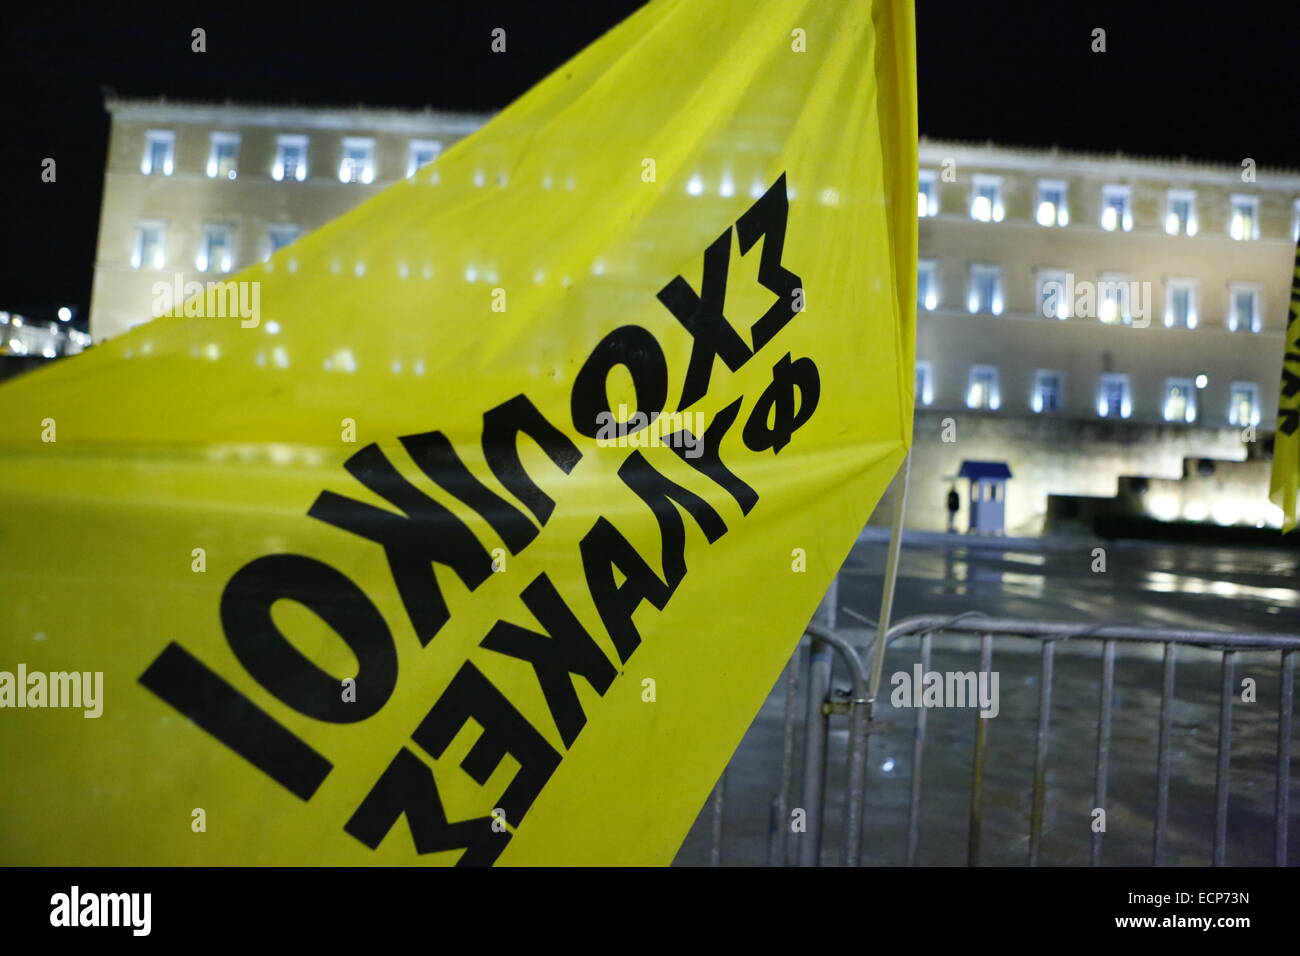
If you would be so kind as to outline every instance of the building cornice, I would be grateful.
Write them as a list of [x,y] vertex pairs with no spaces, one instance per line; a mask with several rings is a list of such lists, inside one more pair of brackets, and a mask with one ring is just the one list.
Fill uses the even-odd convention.
[[945,159],[954,160],[959,167],[968,166],[981,170],[1004,170],[1014,172],[1070,173],[1101,178],[1111,178],[1119,182],[1136,178],[1158,179],[1172,184],[1202,184],[1237,188],[1244,192],[1263,190],[1300,192],[1300,170],[1277,167],[1258,166],[1255,170],[1255,182],[1242,182],[1242,165],[1182,158],[1129,156],[1119,152],[1106,154],[1038,147],[1016,147],[936,139],[922,136],[918,147],[922,166],[940,166]]
[[319,106],[225,102],[175,101],[164,98],[140,99],[106,96],[105,107],[114,120],[155,124],[187,123],[214,126],[260,126],[279,129],[293,128],[339,130],[364,129],[370,131],[404,133],[435,133],[467,135],[483,126],[494,114],[440,110],[379,107],[362,105],[344,106]]

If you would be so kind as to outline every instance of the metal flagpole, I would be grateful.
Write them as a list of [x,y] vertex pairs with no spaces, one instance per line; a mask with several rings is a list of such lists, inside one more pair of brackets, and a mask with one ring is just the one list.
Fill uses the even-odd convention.
[[908,452],[892,485],[893,510],[885,573],[882,586],[881,603],[869,680],[870,717],[874,718],[875,702],[882,675],[886,635],[889,629],[898,572],[907,492],[910,470],[911,448]]
[[[870,735],[876,730],[875,719],[876,701],[882,674],[885,651],[885,639],[889,630],[899,565],[907,489],[910,472],[911,448],[908,452],[887,493],[892,501],[891,529],[885,572],[882,584],[881,606],[866,689],[864,731],[859,758],[864,768],[869,762]],[[855,838],[858,845],[847,848],[850,865],[859,865],[862,835],[860,825]],[[864,815],[867,783],[864,771],[860,793],[849,797],[863,805],[859,809]]]

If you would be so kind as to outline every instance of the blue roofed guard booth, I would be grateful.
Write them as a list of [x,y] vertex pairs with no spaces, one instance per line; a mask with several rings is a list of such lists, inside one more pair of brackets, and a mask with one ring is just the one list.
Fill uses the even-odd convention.
[[1009,466],[1003,462],[974,461],[964,460],[957,477],[969,479],[969,519],[967,533],[976,534],[1005,535],[1005,508],[1006,482],[1012,475]]

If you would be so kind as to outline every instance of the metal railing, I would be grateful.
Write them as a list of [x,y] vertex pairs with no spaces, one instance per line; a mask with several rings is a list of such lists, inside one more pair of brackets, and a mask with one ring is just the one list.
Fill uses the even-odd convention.
[[[1226,863],[1233,703],[1236,692],[1236,654],[1241,651],[1276,651],[1280,656],[1276,745],[1273,862],[1286,866],[1295,663],[1300,636],[1102,625],[1087,625],[993,618],[972,614],[911,617],[890,628],[881,647],[873,639],[862,654],[834,629],[815,623],[809,626],[807,653],[795,653],[787,670],[779,789],[772,802],[767,863],[819,866],[824,836],[829,733],[833,716],[848,717],[847,774],[841,854],[843,866],[859,866],[867,807],[870,740],[887,726],[875,718],[885,652],[900,637],[918,636],[918,659],[923,673],[929,673],[935,635],[965,635],[979,638],[979,672],[991,673],[994,636],[1041,641],[1039,694],[1029,819],[1028,865],[1038,866],[1042,852],[1056,648],[1061,642],[1100,641],[1100,686],[1093,782],[1095,807],[1105,807],[1110,779],[1112,722],[1117,646],[1133,644],[1163,644],[1161,693],[1156,751],[1156,789],[1151,860],[1156,866],[1165,863],[1169,807],[1171,725],[1178,646],[1219,650],[1221,676],[1216,757],[1212,860],[1215,866]],[[984,816],[984,781],[990,720],[975,717],[966,864],[979,863]],[[907,866],[916,864],[928,707],[915,707],[905,855]],[[793,842],[789,822],[794,787],[796,718],[800,709],[806,710],[799,802],[806,815],[803,830]],[[713,796],[710,862],[720,864],[726,774]],[[841,659],[851,682],[847,696],[832,691],[834,657]],[[1090,851],[1091,866],[1102,864],[1105,831],[1093,828]],[[806,683],[804,704],[799,704],[799,683]],[[800,678],[801,657],[806,657],[806,678]]]

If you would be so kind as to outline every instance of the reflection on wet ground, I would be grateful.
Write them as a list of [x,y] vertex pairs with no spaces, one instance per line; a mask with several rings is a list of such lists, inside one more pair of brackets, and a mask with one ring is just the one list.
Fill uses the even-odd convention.
[[[1300,634],[1299,556],[1295,552],[1122,542],[1008,551],[949,541],[907,545],[900,570],[895,617],[971,611],[1014,618]],[[1100,645],[1093,640],[1057,645],[1042,855],[1043,865],[1085,865],[1089,862],[1100,685]],[[1026,863],[1042,645],[1027,639],[1001,638],[994,642],[994,668],[1000,673],[1001,711],[989,724],[980,863],[990,866]],[[1106,865],[1147,865],[1151,862],[1161,665],[1158,645],[1120,646],[1117,655],[1104,859]],[[1180,648],[1172,720],[1170,796],[1165,861],[1172,865],[1208,865],[1211,856],[1221,673],[1217,651]],[[1277,653],[1238,652],[1236,681],[1254,678],[1257,702],[1234,704],[1227,862],[1240,866],[1272,863],[1279,665]],[[918,863],[925,865],[965,864],[975,722],[973,711],[932,709],[923,764]],[[727,778],[723,863],[758,865],[767,859],[770,805],[778,784],[785,682],[780,680],[733,759]],[[904,861],[915,711],[894,711],[885,699],[879,715],[894,726],[872,740],[864,862],[898,866]],[[886,549],[883,543],[860,541],[840,575],[840,606],[875,618]],[[833,723],[824,863],[839,863],[847,735],[842,718]],[[965,671],[978,668],[978,649],[973,637],[935,640],[932,669]],[[679,866],[708,863],[712,814],[706,807],[677,856]],[[1290,859],[1300,862],[1300,762],[1292,761]],[[914,637],[890,648],[884,679],[918,660]],[[860,648],[867,632],[843,611],[838,622]],[[1105,572],[1094,572],[1094,547],[1105,547]],[[836,686],[847,687],[847,677],[837,671]]]
[[[963,545],[906,548],[897,598],[904,614],[974,611],[1033,619],[1107,621],[1153,626],[1275,631],[1300,631],[1296,574],[1300,560],[1296,552],[1237,548],[1210,548],[1128,542],[1037,551],[1007,551]],[[874,617],[884,550],[883,545],[861,544],[845,566],[841,587],[850,586],[854,593],[842,602]],[[1090,570],[1099,558],[1105,558],[1105,573]],[[1104,555],[1094,556],[1094,547],[1104,547]]]

